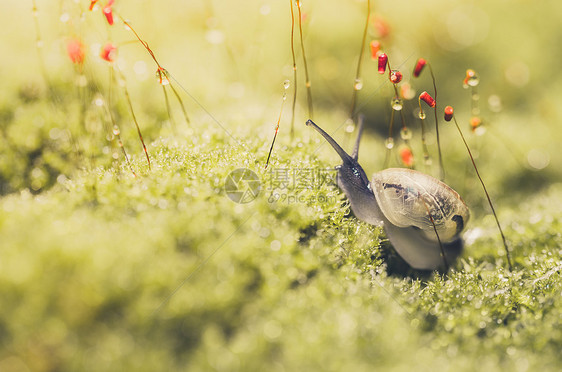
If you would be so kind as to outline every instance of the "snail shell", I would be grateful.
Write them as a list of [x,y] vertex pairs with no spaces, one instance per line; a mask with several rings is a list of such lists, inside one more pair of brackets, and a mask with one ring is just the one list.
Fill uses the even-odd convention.
[[388,221],[398,227],[406,227],[413,226],[420,229],[428,240],[437,242],[436,230],[442,243],[447,243],[452,241],[461,233],[469,218],[469,212],[468,208],[458,193],[444,183],[426,174],[409,169],[395,168],[390,168],[373,174],[371,185],[379,207]]

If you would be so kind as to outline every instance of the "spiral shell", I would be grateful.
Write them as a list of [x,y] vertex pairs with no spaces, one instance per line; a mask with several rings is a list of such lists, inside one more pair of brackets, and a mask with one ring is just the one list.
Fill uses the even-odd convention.
[[373,191],[380,209],[389,222],[399,227],[406,227],[413,226],[422,230],[426,238],[432,241],[438,241],[435,228],[442,243],[453,241],[463,230],[469,218],[469,212],[468,208],[458,193],[444,183],[428,175],[414,170],[399,168],[389,168],[374,174],[372,182]]

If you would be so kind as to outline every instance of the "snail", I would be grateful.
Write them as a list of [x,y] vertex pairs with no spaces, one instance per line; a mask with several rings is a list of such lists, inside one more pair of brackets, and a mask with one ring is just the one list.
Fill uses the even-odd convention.
[[358,150],[363,127],[360,121],[356,143],[352,155],[347,154],[333,138],[309,119],[306,124],[317,130],[335,150],[344,162],[338,168],[337,182],[348,198],[353,212],[358,219],[373,225],[382,226],[390,242],[401,257],[414,269],[426,270],[447,269],[449,264],[455,261],[462,251],[464,243],[460,235],[464,229],[469,218],[469,210],[459,194],[443,182],[421,172],[404,168],[388,168],[374,174],[370,183],[365,172],[358,162]]

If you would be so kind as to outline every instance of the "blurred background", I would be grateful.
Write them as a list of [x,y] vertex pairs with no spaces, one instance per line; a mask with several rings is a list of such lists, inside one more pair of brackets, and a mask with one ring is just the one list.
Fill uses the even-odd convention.
[[[89,1],[34,1],[4,3],[0,21],[6,26],[0,39],[2,90],[0,97],[1,143],[0,190],[4,194],[27,188],[38,191],[49,188],[60,174],[68,176],[72,169],[111,162],[117,146],[100,108],[94,104],[100,93],[106,94],[110,85],[108,63],[99,57],[99,49],[109,40],[118,47],[117,65],[123,75],[147,143],[166,135],[194,136],[216,121],[240,137],[257,132],[266,149],[279,113],[284,81],[293,79],[290,45],[291,17],[289,3],[278,1],[247,1],[242,4],[219,1],[117,1],[113,7],[117,25],[109,27],[99,7],[88,13]],[[466,69],[473,68],[480,76],[479,94],[481,115],[487,134],[470,142],[487,155],[486,161],[499,169],[517,167],[508,182],[528,183],[527,170],[538,183],[553,176],[560,161],[561,122],[560,48],[556,47],[562,32],[557,20],[561,5],[554,1],[493,1],[372,2],[366,43],[379,40],[393,68],[401,70],[416,97],[423,90],[433,91],[429,72],[414,80],[410,74],[419,56],[429,60],[437,80],[439,113],[445,105],[453,105],[464,131],[470,131],[470,91],[461,88]],[[367,8],[367,1],[309,1],[302,2],[302,27],[316,120],[339,140],[348,141],[343,123],[348,118]],[[367,126],[384,138],[388,130],[393,90],[385,75],[379,75],[366,44],[356,111],[366,114]],[[156,67],[147,52],[117,18],[126,18],[177,82],[194,125],[182,126],[180,106],[172,103],[172,112],[179,123],[171,123],[155,75]],[[294,38],[298,71],[295,123],[297,139],[311,138],[303,123],[308,117],[303,64],[297,21]],[[288,97],[281,120],[280,142],[290,146],[289,130],[294,82],[286,91]],[[86,51],[83,72],[67,56],[66,45],[73,39],[81,39]],[[453,129],[441,122],[446,161],[461,156],[446,147],[462,147]],[[384,148],[381,137],[373,149],[363,150],[369,172],[381,168]],[[408,126],[419,136],[416,98],[403,104]],[[120,125],[124,142],[134,156],[137,152],[134,126]],[[118,116],[126,116],[128,109],[117,85],[113,89]],[[78,146],[91,163],[72,158]],[[400,121],[396,117],[394,134],[398,145]],[[76,86],[81,74],[88,80],[85,87]],[[426,120],[430,133],[434,131],[432,114]],[[414,153],[420,153],[420,142],[412,141]],[[435,154],[434,137],[429,136],[430,150]]]

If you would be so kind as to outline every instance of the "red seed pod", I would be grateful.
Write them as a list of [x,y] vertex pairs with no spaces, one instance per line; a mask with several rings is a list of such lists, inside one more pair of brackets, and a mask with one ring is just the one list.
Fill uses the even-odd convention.
[[105,16],[109,25],[113,25],[114,22],[112,10],[112,6],[114,2],[114,0],[109,0],[105,6],[103,8],[103,13]]
[[479,127],[481,126],[482,122],[480,118],[478,117],[472,117],[470,120],[470,124],[472,131],[474,131]]
[[408,167],[412,167],[414,163],[414,158],[413,154],[411,150],[408,146],[403,146],[400,150],[400,156],[403,164]]
[[117,48],[110,42],[107,42],[102,48],[100,55],[101,58],[109,62],[113,62],[115,60],[116,52]]
[[429,95],[430,94],[425,91],[420,94],[419,99],[424,101],[427,105],[431,107],[435,107],[436,103],[435,99]]
[[413,77],[418,77],[421,73],[427,62],[424,58],[419,58],[415,66],[413,75],[415,76]]
[[475,79],[476,77],[476,73],[475,71],[471,69],[467,69],[465,78],[463,81],[463,86],[468,87],[469,85],[469,81]]
[[415,96],[415,91],[412,87],[409,82],[405,81],[400,87],[400,96],[404,99],[409,100],[414,98]]
[[384,38],[388,36],[390,32],[390,28],[386,20],[380,17],[375,17],[373,21],[373,24],[378,33],[381,38]]
[[450,121],[453,117],[454,111],[452,106],[446,106],[444,110],[444,117],[445,121]]
[[389,77],[390,81],[394,84],[398,84],[402,79],[403,76],[401,72],[397,70],[393,70],[390,74]]
[[379,55],[378,60],[378,70],[379,74],[384,74],[386,69],[386,67],[388,60],[388,56],[384,53],[383,53]]
[[372,60],[376,60],[377,59],[381,48],[381,44],[379,41],[375,40],[372,40],[370,44],[370,48]]
[[85,57],[85,47],[83,43],[78,39],[72,39],[67,42],[67,53],[72,62],[76,64],[82,65],[84,61]]

